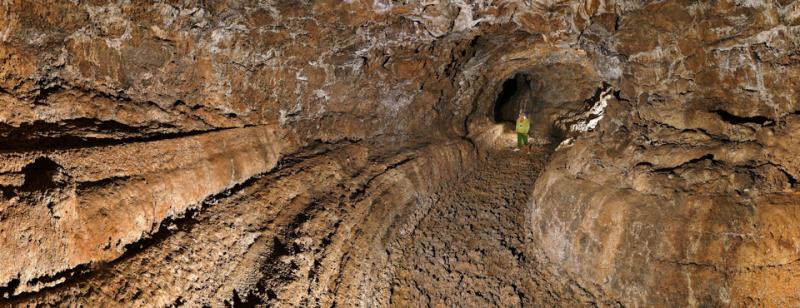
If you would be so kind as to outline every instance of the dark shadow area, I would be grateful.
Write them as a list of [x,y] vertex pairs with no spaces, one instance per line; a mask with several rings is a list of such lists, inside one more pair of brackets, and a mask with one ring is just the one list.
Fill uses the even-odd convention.
[[550,128],[547,137],[554,149],[563,141],[569,137],[567,131],[556,125],[552,124],[551,123]]
[[764,126],[770,126],[776,122],[770,118],[763,116],[754,116],[750,117],[742,116],[738,116],[721,109],[717,109],[712,111],[720,117],[720,119],[724,121],[734,125],[749,124],[754,124]]
[[523,73],[519,73],[507,80],[502,84],[502,88],[493,106],[493,118],[495,122],[515,122],[518,114],[521,109],[530,113],[532,101],[531,92],[530,75]]
[[45,157],[39,157],[31,164],[26,166],[22,169],[25,179],[23,186],[21,187],[21,191],[29,192],[38,191],[46,191],[46,190],[58,187],[59,185],[56,181],[56,177],[62,167],[50,159]]

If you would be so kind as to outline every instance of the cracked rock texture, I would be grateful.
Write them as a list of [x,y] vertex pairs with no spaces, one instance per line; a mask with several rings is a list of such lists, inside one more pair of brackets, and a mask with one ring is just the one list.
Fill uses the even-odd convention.
[[[800,3],[784,0],[655,1],[609,0],[410,1],[406,0],[234,1],[65,1],[6,0],[0,6],[0,305],[166,306],[235,305],[308,306],[531,306],[797,306],[800,300],[799,162],[800,138]],[[526,97],[533,122],[531,135],[538,146],[531,154],[509,152],[515,137],[506,120]],[[517,76],[531,76],[533,84],[523,88]]]

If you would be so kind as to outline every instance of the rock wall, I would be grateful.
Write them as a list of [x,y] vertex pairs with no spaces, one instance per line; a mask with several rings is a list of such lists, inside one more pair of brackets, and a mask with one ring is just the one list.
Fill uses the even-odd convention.
[[[572,137],[556,150],[534,188],[530,209],[533,241],[564,274],[577,277],[585,287],[623,304],[735,305],[796,303],[795,261],[799,259],[794,223],[799,165],[794,161],[800,61],[800,4],[790,1],[603,1],[432,1],[378,0],[328,1],[167,1],[162,3],[10,0],[0,4],[0,164],[0,260],[0,294],[5,298],[35,298],[137,251],[136,247],[191,211],[203,211],[202,204],[317,154],[327,147],[354,143],[372,149],[399,148],[382,158],[402,157],[404,145],[432,143],[457,144],[459,153],[496,145],[492,108],[504,82],[518,73],[530,74],[537,82],[536,101],[549,116],[536,118],[541,127],[592,107],[587,102],[605,82],[615,93],[596,129]],[[434,184],[419,180],[385,202],[395,205],[355,223],[362,232],[387,235],[412,225],[422,203],[407,202],[402,195],[415,189],[432,194]],[[349,262],[353,280],[335,280],[337,294],[369,303],[372,273]],[[352,259],[363,258],[378,269],[388,258],[364,252],[371,247],[384,247],[386,238],[355,236]],[[456,173],[471,162],[430,164],[444,174]],[[360,172],[344,172],[340,176],[358,178]],[[219,298],[234,295],[229,287]],[[210,297],[191,302],[211,303]],[[159,303],[180,302],[174,297]]]
[[728,1],[703,2],[665,1],[656,3],[626,6],[620,3],[616,33],[599,41],[596,34],[587,34],[585,43],[597,42],[624,61],[616,100],[611,102],[600,128],[555,154],[544,174],[538,179],[531,208],[538,241],[548,251],[552,259],[632,305],[744,306],[797,304],[798,282],[790,273],[795,272],[798,249],[793,222],[797,214],[797,164],[785,155],[797,148],[791,144],[796,132],[799,64],[796,55],[800,30],[796,2]]
[[75,2],[9,1],[1,5],[2,27],[0,100],[5,107],[0,112],[2,211],[0,222],[3,237],[1,253],[10,263],[0,271],[0,283],[9,294],[33,291],[62,281],[80,266],[113,260],[126,251],[127,247],[159,229],[160,223],[198,205],[203,200],[274,168],[282,160],[321,144],[368,139],[402,140],[427,127],[452,119],[437,114],[436,107],[451,89],[459,52],[470,42],[452,39],[435,44],[422,26],[399,13],[414,14],[412,7],[398,8],[398,14],[380,11],[380,4],[327,2],[311,3],[278,2],[258,3],[192,1],[146,4],[124,1],[109,3]]

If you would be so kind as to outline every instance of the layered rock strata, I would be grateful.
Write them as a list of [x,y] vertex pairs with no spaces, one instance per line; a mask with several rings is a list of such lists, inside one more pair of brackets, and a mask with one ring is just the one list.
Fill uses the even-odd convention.
[[[797,305],[796,262],[800,257],[794,221],[800,165],[796,164],[800,62],[800,4],[790,1],[423,1],[169,1],[161,3],[11,0],[0,4],[0,257],[0,295],[5,303],[88,304],[132,303],[142,305],[249,303],[300,305],[400,305],[399,300],[441,302],[429,285],[391,297],[393,289],[419,278],[395,280],[408,260],[389,257],[393,238],[421,231],[404,256],[424,255],[432,224],[442,224],[456,200],[436,197],[453,178],[475,184],[470,171],[486,157],[528,160],[491,155],[514,141],[494,114],[505,83],[521,74],[532,77],[533,136],[553,152],[528,188],[525,230],[504,230],[504,235],[527,234],[525,244],[541,277],[531,279],[553,286],[548,304],[583,302],[614,305]],[[457,240],[464,229],[447,225],[442,236]],[[518,222],[502,228],[524,228]],[[523,168],[541,168],[527,161]]]

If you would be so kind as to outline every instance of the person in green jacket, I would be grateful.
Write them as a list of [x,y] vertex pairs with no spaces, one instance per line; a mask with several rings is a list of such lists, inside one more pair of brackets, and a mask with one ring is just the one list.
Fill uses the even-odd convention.
[[520,112],[516,122],[517,143],[518,149],[528,145],[528,134],[530,127],[530,122],[524,112]]

